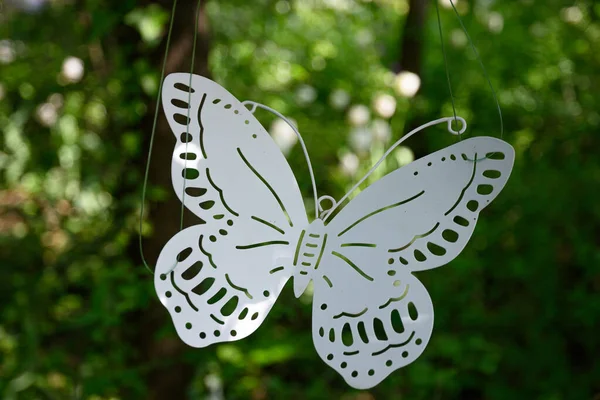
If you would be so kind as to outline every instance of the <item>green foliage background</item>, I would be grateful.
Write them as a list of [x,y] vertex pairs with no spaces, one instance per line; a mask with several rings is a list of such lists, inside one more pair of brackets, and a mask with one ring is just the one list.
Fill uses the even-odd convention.
[[[484,212],[467,250],[445,268],[418,274],[430,292],[436,311],[436,325],[428,348],[417,361],[366,393],[353,390],[317,357],[310,335],[310,298],[294,299],[289,284],[263,326],[247,340],[195,350],[181,345],[165,311],[154,294],[152,277],[142,266],[136,245],[141,187],[152,118],[171,3],[127,0],[5,1],[0,12],[0,397],[4,399],[142,399],[146,398],[309,399],[600,399],[600,242],[600,136],[600,6],[593,1],[457,1],[457,6],[496,87],[504,115],[505,139],[515,146],[517,157],[512,177],[500,197]],[[204,9],[210,40],[208,66],[211,76],[239,98],[264,102],[297,121],[312,157],[320,193],[339,198],[379,158],[388,144],[418,124],[452,113],[433,2],[428,2],[421,38],[421,89],[415,97],[403,96],[393,88],[399,60],[412,57],[401,45],[410,8],[407,0],[221,0],[211,0]],[[499,118],[489,88],[450,8],[441,7],[449,67],[459,114],[468,119],[471,135],[499,135]],[[349,108],[363,104],[392,131],[389,141],[373,138],[364,152],[353,147]],[[418,157],[456,141],[442,128],[433,128],[406,143],[407,148],[388,161],[378,176],[407,161],[411,151]],[[148,196],[152,204],[143,234],[152,238],[164,223],[151,214],[173,195],[171,187],[153,185]],[[299,146],[293,147],[288,157],[310,207],[310,182]],[[397,109],[391,118],[378,117],[374,100],[383,93],[394,97]],[[83,61],[83,77],[71,80],[63,70],[69,56]],[[341,90],[349,96],[348,106],[332,107],[331,95]],[[340,159],[357,159],[361,162],[354,174],[343,171]]]

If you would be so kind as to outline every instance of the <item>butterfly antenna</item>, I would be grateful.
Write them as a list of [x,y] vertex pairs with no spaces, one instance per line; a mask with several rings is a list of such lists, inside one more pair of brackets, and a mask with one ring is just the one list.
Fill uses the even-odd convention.
[[261,108],[275,115],[281,119],[289,125],[298,137],[300,143],[306,159],[308,167],[312,185],[315,205],[315,219],[319,219],[319,212],[320,208],[317,191],[315,178],[314,173],[310,159],[309,154],[303,139],[300,133],[294,124],[287,118],[277,111],[272,108],[257,102],[247,100],[241,103],[245,106],[250,105],[249,112],[254,113],[257,108]]

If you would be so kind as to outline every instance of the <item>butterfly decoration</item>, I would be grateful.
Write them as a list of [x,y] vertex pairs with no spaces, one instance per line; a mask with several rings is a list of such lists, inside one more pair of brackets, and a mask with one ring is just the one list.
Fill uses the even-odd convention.
[[178,232],[161,250],[155,273],[155,289],[161,302],[170,314],[179,336],[188,346],[199,347],[241,339],[253,333],[263,322],[288,280],[293,277],[293,291],[298,298],[313,281],[312,337],[319,356],[354,388],[365,389],[375,386],[395,370],[415,361],[423,352],[431,336],[433,325],[433,306],[425,286],[411,273],[439,267],[451,261],[462,251],[474,230],[480,211],[495,198],[505,185],[513,166],[514,149],[504,141],[489,137],[477,137],[463,140],[391,172],[362,191],[336,214],[324,212],[313,221],[309,221],[298,184],[290,167],[276,144],[247,107],[217,83],[198,75],[175,73],[165,79],[162,98],[164,111],[177,141],[172,158],[172,181],[175,191],[186,207],[205,222]]

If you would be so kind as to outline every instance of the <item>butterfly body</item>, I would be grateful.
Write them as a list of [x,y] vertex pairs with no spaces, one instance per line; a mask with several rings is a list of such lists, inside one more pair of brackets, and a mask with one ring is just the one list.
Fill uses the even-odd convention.
[[264,320],[288,280],[292,277],[295,296],[300,296],[312,280],[313,284],[313,341],[319,356],[354,388],[368,388],[374,386],[395,370],[411,363],[421,355],[431,336],[434,317],[432,302],[425,287],[412,273],[438,267],[448,263],[460,253],[473,233],[480,211],[496,197],[510,176],[515,151],[504,141],[485,137],[467,139],[411,163],[386,175],[365,189],[341,209],[330,221],[317,219],[310,223],[293,172],[272,139],[248,109],[226,90],[206,78],[187,74],[172,74],[164,81],[163,102],[168,121],[177,139],[172,165],[173,186],[181,201],[205,223],[182,230],[165,245],[157,263],[155,285],[158,296],[171,315],[179,336],[190,345],[196,347],[240,339],[254,332]]
[[313,280],[320,266],[323,255],[327,247],[328,236],[322,220],[316,219],[300,233],[296,247],[293,264],[294,268],[294,292],[297,298],[303,293],[311,280]]

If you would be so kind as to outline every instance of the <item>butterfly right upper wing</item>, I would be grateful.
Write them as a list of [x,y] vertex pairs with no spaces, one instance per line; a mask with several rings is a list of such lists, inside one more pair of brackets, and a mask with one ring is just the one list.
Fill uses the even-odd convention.
[[408,271],[426,270],[446,264],[457,256],[465,246],[474,230],[479,213],[484,208],[500,193],[508,179],[514,162],[514,149],[504,141],[489,137],[477,137],[467,139],[415,161],[386,175],[368,187],[345,206],[328,225],[328,231],[336,234],[336,238],[342,243],[374,242]]
[[474,138],[466,140],[418,160],[383,177],[358,195],[323,229],[327,236],[327,244],[314,278],[313,317],[313,340],[321,358],[344,377],[348,384],[357,388],[368,388],[377,384],[393,371],[414,361],[423,351],[430,337],[433,325],[433,306],[426,289],[411,272],[433,268],[446,264],[460,253],[472,234],[479,212],[500,192],[507,180],[513,165],[514,151],[506,142],[491,138]]

